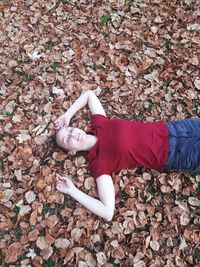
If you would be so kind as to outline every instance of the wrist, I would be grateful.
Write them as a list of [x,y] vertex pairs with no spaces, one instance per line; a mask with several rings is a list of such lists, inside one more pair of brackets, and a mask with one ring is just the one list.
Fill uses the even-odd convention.
[[68,112],[64,113],[64,117],[65,117],[70,121],[72,117],[72,115],[70,111],[66,111]]
[[68,194],[72,197],[74,198],[74,195],[76,195],[76,191],[77,189],[75,185],[73,183],[73,186],[72,184]]

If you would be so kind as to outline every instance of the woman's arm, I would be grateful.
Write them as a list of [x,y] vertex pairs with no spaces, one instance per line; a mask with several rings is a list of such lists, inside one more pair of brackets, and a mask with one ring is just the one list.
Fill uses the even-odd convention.
[[68,194],[96,215],[101,217],[108,221],[111,221],[114,215],[115,197],[114,187],[111,176],[107,175],[102,175],[97,178],[97,185],[99,200],[89,196],[81,191],[77,188],[74,185],[70,179],[71,178],[58,176],[57,174],[57,183],[56,188],[60,191]]
[[97,114],[106,115],[102,105],[98,98],[92,91],[88,90],[79,97],[72,105],[67,111],[64,115],[60,116],[55,122],[55,126],[57,129],[66,125],[68,126],[71,119],[75,114],[75,113],[88,104],[89,109],[93,115]]

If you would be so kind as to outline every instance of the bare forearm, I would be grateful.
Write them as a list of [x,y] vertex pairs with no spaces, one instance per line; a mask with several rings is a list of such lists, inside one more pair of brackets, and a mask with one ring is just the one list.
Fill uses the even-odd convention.
[[65,114],[69,117],[70,117],[70,119],[74,116],[77,111],[78,111],[88,104],[90,93],[91,95],[91,91],[87,91],[81,95],[80,96],[72,105],[67,111]]
[[112,212],[109,207],[106,207],[101,201],[89,196],[78,189],[79,188],[74,187],[72,193],[71,191],[70,196],[76,200],[84,206],[89,210],[98,216],[102,217],[103,218],[108,221],[110,221],[111,220],[113,215]]

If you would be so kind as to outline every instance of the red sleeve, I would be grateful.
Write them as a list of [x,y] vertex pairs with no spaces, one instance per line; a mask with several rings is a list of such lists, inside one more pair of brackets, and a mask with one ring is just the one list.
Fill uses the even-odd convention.
[[96,159],[89,164],[89,168],[93,177],[96,179],[97,178],[101,175],[105,174],[110,175],[112,175],[112,170],[110,168],[109,163],[106,162],[98,159]]

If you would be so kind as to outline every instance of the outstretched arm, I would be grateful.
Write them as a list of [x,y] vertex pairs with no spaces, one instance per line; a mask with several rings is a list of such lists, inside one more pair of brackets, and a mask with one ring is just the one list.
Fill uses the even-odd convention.
[[64,115],[60,116],[55,122],[55,128],[59,129],[59,128],[65,126],[63,125],[67,125],[68,126],[71,119],[75,114],[75,113],[88,104],[89,110],[91,111],[92,115],[99,114],[104,115],[105,117],[105,112],[101,103],[96,95],[90,90],[88,90],[79,97],[72,105],[67,111]]
[[99,200],[89,196],[81,191],[77,188],[74,185],[70,179],[70,178],[66,177],[62,177],[59,175],[57,175],[57,183],[56,188],[60,191],[68,194],[96,215],[101,217],[108,221],[111,221],[114,213],[115,200],[115,196],[114,187],[111,176],[107,175],[102,175],[97,178],[97,185]]

